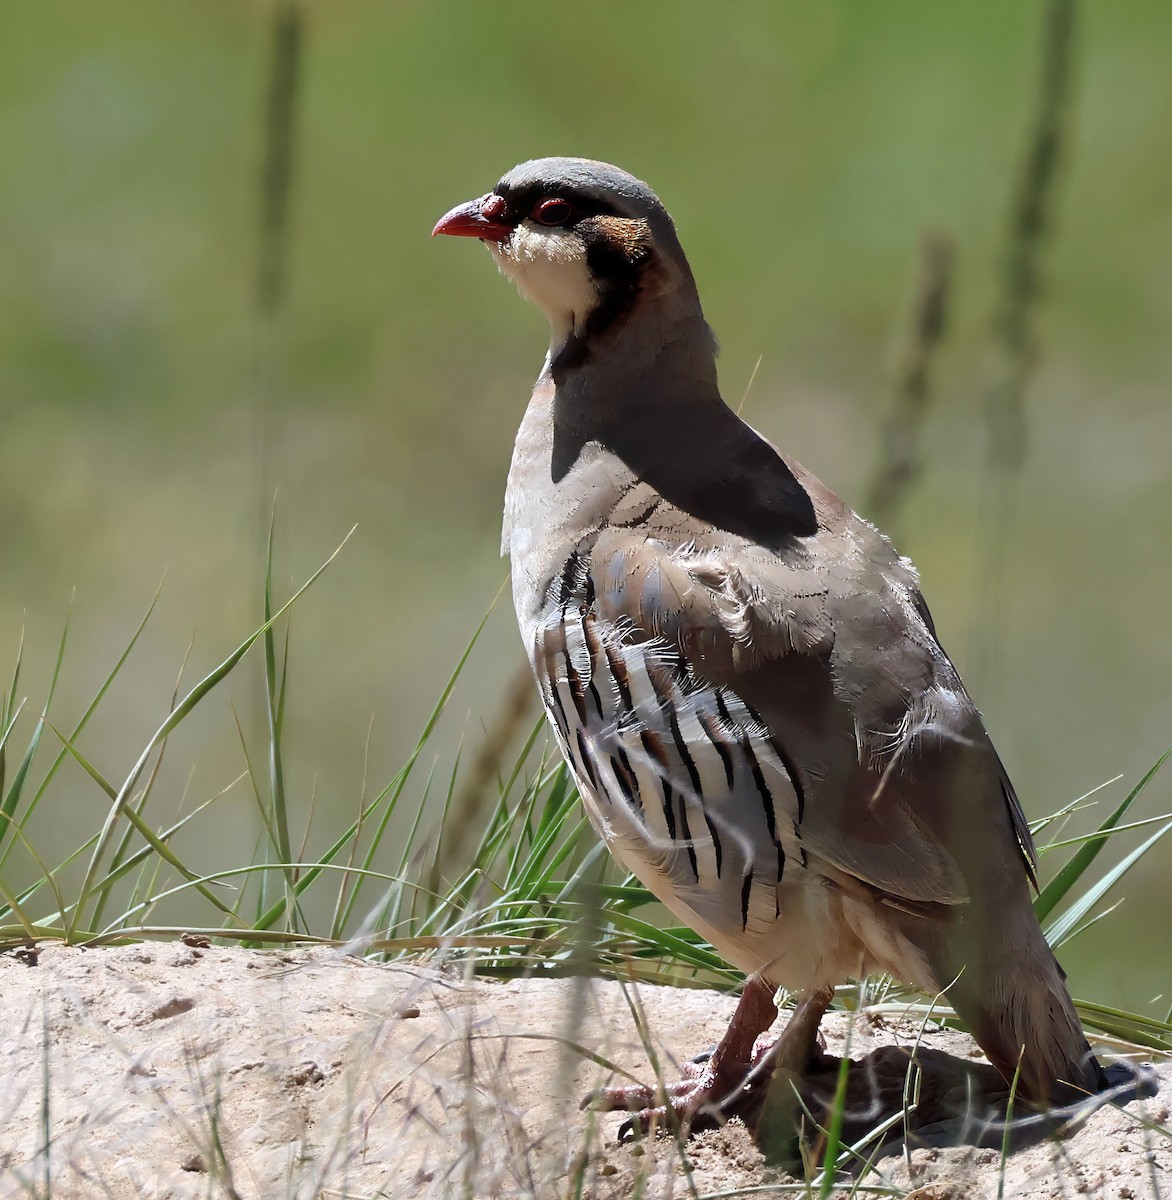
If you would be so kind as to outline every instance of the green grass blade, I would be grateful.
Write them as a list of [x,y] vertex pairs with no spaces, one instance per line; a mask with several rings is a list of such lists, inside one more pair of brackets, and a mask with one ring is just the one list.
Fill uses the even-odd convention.
[[34,758],[38,749],[45,722],[43,713],[35,727],[32,736],[9,788],[0,806],[0,845],[2,845],[16,827],[15,814]]
[[[76,743],[136,644],[155,608],[166,577],[161,581],[149,606],[124,650],[106,677],[83,714],[72,730],[70,740]],[[67,755],[63,748],[58,753],[26,808],[24,822],[35,809]],[[0,870],[7,860],[8,847],[0,856]],[[0,844],[4,838],[0,836]]]
[[[147,827],[142,815],[146,808],[162,767],[167,744],[165,740],[160,746],[145,785],[141,790],[137,802],[129,804],[127,827],[110,858],[110,870],[115,868],[124,855],[134,831]],[[104,890],[95,888],[96,901],[91,923],[96,926],[100,923],[101,915],[110,896],[109,889]]]
[[[114,871],[123,860],[129,849],[133,837],[134,827],[129,821],[110,858],[110,872]],[[141,818],[152,792],[162,766],[164,755],[160,750],[146,787],[142,791],[138,802],[135,808],[137,813]],[[180,665],[170,699],[170,708],[173,709],[178,701],[183,677],[194,647],[194,635],[190,638]],[[100,888],[96,891],[98,898],[92,921],[95,926],[100,924],[104,907],[110,896],[110,890]],[[71,740],[76,744],[76,734]]]
[[0,796],[5,794],[4,782],[6,775],[6,746],[8,737],[24,704],[18,704],[17,697],[24,652],[25,630],[22,624],[11,682],[7,696],[0,696],[0,726],[5,726],[4,732],[0,739]]
[[1172,1055],[1172,1017],[1164,1020],[1146,1015],[1133,1013],[1083,1000],[1075,1000],[1076,1006],[1085,1024],[1135,1044],[1145,1046]]
[[[364,746],[362,776],[358,808],[359,816],[354,828],[354,834],[349,843],[348,865],[354,865],[362,838],[364,825],[362,816],[367,804],[369,780],[371,742],[374,726],[373,714],[368,724]],[[350,876],[343,875],[336,893],[329,929],[331,937],[340,937],[344,927],[343,915],[351,883]]]
[[[9,738],[24,707],[24,701],[15,704],[11,710],[11,716],[0,735],[0,759],[1,761]],[[3,788],[0,786],[0,794],[3,794]],[[0,783],[2,783],[2,776],[0,776]]]
[[1150,838],[1125,858],[1114,868],[1106,874],[1045,931],[1048,940],[1055,949],[1064,943],[1089,912],[1124,875],[1172,828],[1172,820],[1169,820]]
[[[11,836],[15,823],[14,818],[32,762],[36,754],[44,728],[46,715],[51,705],[60,676],[72,613],[70,607],[62,633],[46,700],[25,753],[9,788],[0,805],[0,847]],[[5,861],[0,857],[0,866]]]
[[[271,809],[271,826],[276,836],[276,854],[279,861],[290,863],[293,857],[290,838],[282,743],[283,720],[288,658],[288,632],[285,639],[284,670],[279,672],[277,668],[272,596],[273,552],[276,514],[275,509],[270,519],[266,549],[266,567],[263,596],[264,628],[263,644],[266,692],[266,712],[268,727],[269,801]],[[286,910],[296,921],[296,913],[292,888],[294,880],[290,873],[286,878]]]
[[7,912],[14,916],[27,937],[31,941],[35,940],[37,936],[36,928],[34,924],[24,911],[21,901],[7,889],[2,878],[0,878],[0,899],[3,899]]
[[[1168,819],[1168,813],[1117,825],[1112,832],[1116,834],[1149,827]],[[1062,839],[1048,844],[1046,849],[1055,849],[1078,845],[1083,845],[1092,840],[1098,839],[1102,836],[1097,830],[1092,832]]]
[[[1055,812],[1029,822],[1030,833],[1036,840],[1039,834],[1056,822],[1064,823],[1072,814],[1093,806],[1097,801],[1091,802],[1091,798],[1104,789],[1118,782],[1123,778],[1122,773],[1101,782],[1087,792],[1071,801]],[[1049,850],[1053,843],[1038,847],[1039,852]]]
[[1117,826],[1172,753],[1171,746],[1153,765],[1114,811],[1099,827],[1095,835],[1080,848],[1039,894],[1034,905],[1039,921],[1044,921],[1085,873]]
[[852,1026],[848,1026],[847,1037],[836,1081],[835,1091],[826,1132],[826,1142],[822,1157],[824,1165],[819,1178],[819,1200],[828,1200],[835,1186],[845,1113],[847,1087],[850,1063],[850,1047]]

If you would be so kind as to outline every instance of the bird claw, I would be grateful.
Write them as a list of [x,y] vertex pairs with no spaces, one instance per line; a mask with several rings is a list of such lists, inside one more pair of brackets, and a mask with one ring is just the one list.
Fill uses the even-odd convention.
[[693,1132],[723,1124],[735,1114],[747,1081],[741,1076],[730,1083],[709,1068],[704,1055],[699,1063],[694,1060],[682,1064],[683,1078],[658,1087],[639,1085],[598,1089],[587,1097],[582,1107],[592,1105],[599,1111],[626,1110],[631,1114],[618,1129],[619,1144],[657,1129],[683,1129]]
[[683,1078],[657,1087],[640,1084],[599,1088],[587,1094],[580,1103],[580,1111],[592,1107],[599,1111],[626,1111],[634,1113],[654,1110],[659,1106],[656,1102],[666,1097],[673,1100],[694,1089],[703,1072],[707,1055],[702,1055],[683,1064],[681,1070]]

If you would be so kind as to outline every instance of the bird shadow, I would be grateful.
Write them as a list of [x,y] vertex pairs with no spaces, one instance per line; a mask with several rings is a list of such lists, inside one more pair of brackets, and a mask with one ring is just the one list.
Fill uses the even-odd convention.
[[1159,1085],[1152,1068],[1120,1061],[1105,1066],[1106,1085],[1102,1091],[1065,1105],[1044,1109],[1027,1105],[1019,1098],[1011,1104],[1011,1089],[992,1065],[962,1060],[944,1051],[920,1046],[913,1051],[888,1044],[846,1065],[838,1057],[821,1052],[799,1081],[775,1078],[760,1098],[757,1112],[746,1117],[758,1145],[769,1160],[780,1165],[824,1157],[836,1109],[841,1102],[838,1146],[866,1145],[855,1160],[842,1166],[849,1174],[886,1156],[921,1147],[964,1146],[1013,1150],[1072,1135],[1099,1109],[1154,1095]]

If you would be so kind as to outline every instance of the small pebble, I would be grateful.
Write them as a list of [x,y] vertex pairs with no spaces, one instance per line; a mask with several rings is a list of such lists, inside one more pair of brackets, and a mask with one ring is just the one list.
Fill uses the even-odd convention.
[[325,1076],[317,1064],[311,1061],[306,1061],[288,1073],[286,1080],[286,1086],[301,1086],[318,1084],[324,1080]]

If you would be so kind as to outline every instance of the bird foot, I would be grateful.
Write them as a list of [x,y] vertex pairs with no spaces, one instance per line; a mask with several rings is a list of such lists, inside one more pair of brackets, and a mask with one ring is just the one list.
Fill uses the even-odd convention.
[[679,1129],[694,1132],[722,1124],[739,1112],[738,1102],[749,1083],[750,1070],[723,1070],[713,1064],[711,1055],[705,1054],[683,1064],[680,1079],[657,1086],[637,1085],[602,1088],[590,1094],[582,1104],[602,1111],[627,1111],[630,1115],[620,1128],[618,1138],[619,1143],[661,1129]]
[[681,1079],[655,1086],[631,1085],[598,1089],[587,1097],[581,1107],[591,1106],[600,1111],[625,1111],[631,1114],[619,1129],[619,1142],[659,1129],[679,1129],[690,1133],[720,1125],[737,1116],[753,1127],[770,1083],[780,1074],[799,1079],[819,1052],[820,1037],[818,1025],[832,994],[828,989],[807,993],[778,1039],[770,1039],[757,1033],[767,1013],[775,1013],[770,993],[756,978],[749,982],[730,1029],[718,1047],[683,1064]]

